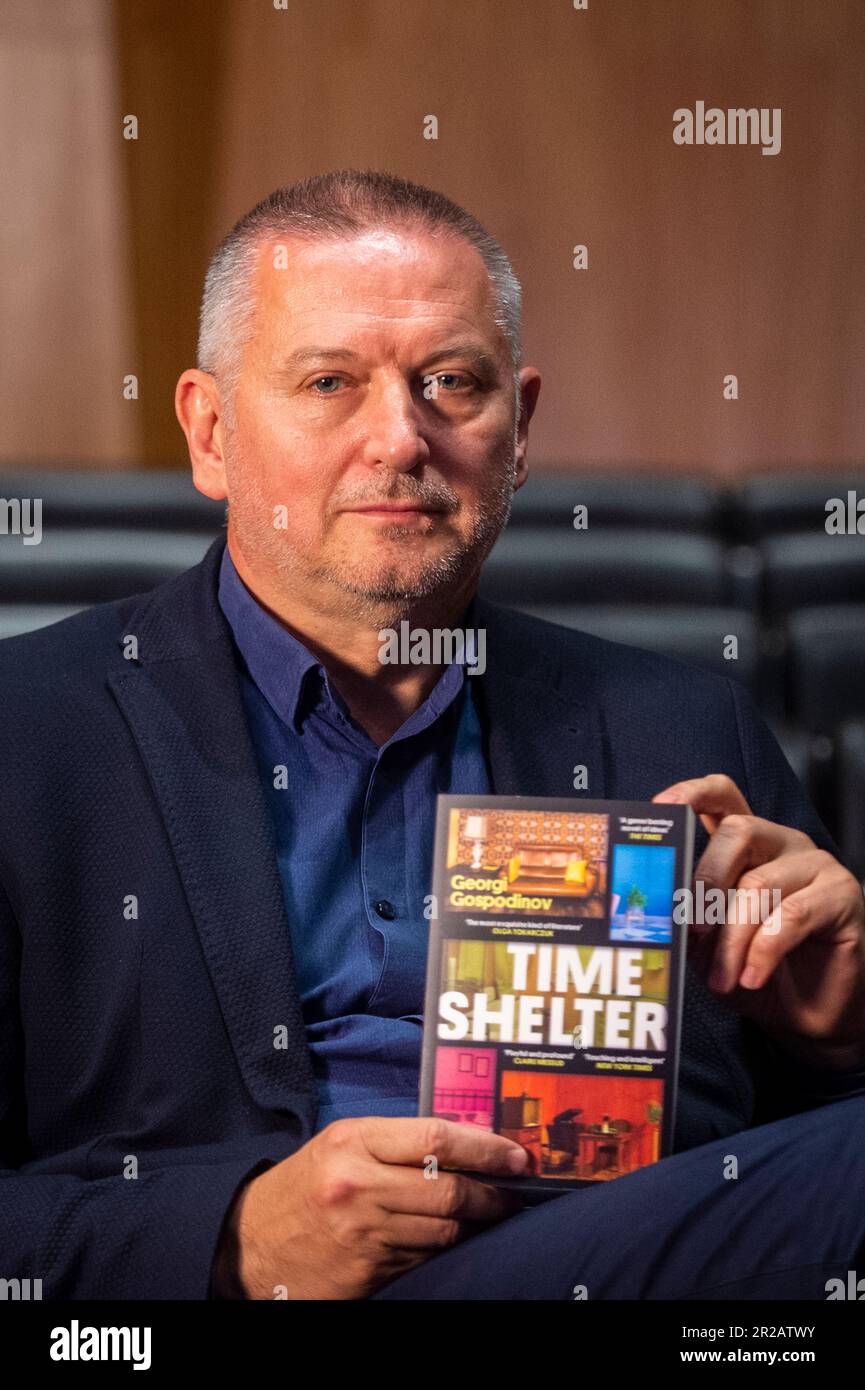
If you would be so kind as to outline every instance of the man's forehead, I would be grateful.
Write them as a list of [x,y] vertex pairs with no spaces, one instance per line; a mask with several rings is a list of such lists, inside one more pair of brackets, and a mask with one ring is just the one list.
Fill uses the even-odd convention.
[[493,293],[483,261],[473,247],[457,237],[435,239],[421,232],[374,229],[357,236],[319,241],[285,237],[268,239],[259,244],[255,279],[261,331],[268,322],[286,326],[331,316],[336,320],[382,320],[455,318],[494,331]]

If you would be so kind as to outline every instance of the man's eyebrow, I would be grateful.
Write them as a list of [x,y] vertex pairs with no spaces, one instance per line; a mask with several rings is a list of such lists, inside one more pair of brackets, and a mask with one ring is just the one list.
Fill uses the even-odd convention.
[[318,360],[338,357],[352,359],[356,359],[359,355],[349,349],[338,347],[313,347],[298,349],[280,359],[279,365],[281,369],[303,366]]
[[476,344],[468,343],[457,343],[438,350],[426,357],[423,362],[422,366],[430,366],[437,362],[451,357],[463,359],[473,364],[480,370],[496,375],[499,370],[499,364],[495,357],[482,347]]
[[[495,357],[479,345],[470,343],[457,343],[436,350],[423,359],[420,365],[421,370],[447,358],[460,358],[492,375],[496,375],[500,369]],[[336,359],[359,360],[361,355],[344,347],[312,346],[295,350],[279,360],[279,371],[306,366],[319,361]]]

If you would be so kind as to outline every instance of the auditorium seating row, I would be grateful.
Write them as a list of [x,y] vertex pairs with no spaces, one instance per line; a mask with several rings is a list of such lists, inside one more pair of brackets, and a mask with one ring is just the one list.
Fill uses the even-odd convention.
[[[855,474],[779,472],[724,489],[695,478],[614,472],[558,473],[538,469],[515,497],[510,522],[484,567],[481,592],[491,599],[610,639],[651,649],[738,679],[750,690],[858,871],[865,875],[865,777],[861,730],[865,725],[865,500],[858,533],[856,503],[865,494],[865,469]],[[186,470],[112,473],[0,471],[0,499],[41,498],[41,540],[37,546],[0,533],[0,637],[29,630],[88,605],[144,590],[196,563],[224,525],[225,507],[196,493]],[[848,534],[827,533],[827,506],[834,497],[844,503]]]
[[[638,526],[648,530],[685,531],[731,540],[751,541],[783,532],[812,532],[823,527],[826,501],[831,497],[846,498],[849,492],[865,495],[865,464],[861,471],[845,473],[783,470],[753,476],[739,485],[717,486],[702,479],[666,473],[626,472],[610,467],[591,472],[534,469],[528,483],[514,497],[512,524],[560,526],[580,504],[588,508],[591,526],[609,528]],[[17,470],[0,468],[0,490],[4,497],[42,497],[46,515],[53,526],[103,526],[146,525],[152,529],[210,532],[221,524],[225,506],[202,496],[192,486],[187,469],[104,472]]]

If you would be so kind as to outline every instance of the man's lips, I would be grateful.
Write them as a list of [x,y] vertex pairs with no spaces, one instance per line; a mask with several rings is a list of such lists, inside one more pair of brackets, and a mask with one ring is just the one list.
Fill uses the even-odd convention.
[[403,503],[379,503],[347,510],[356,514],[388,514],[392,515],[409,514],[438,514],[442,509],[419,504]]

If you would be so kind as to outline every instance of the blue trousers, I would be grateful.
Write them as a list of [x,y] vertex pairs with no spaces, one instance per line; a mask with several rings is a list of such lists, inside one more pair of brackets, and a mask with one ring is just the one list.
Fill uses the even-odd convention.
[[854,1270],[865,1277],[865,1095],[753,1128],[669,1157],[632,1173],[527,1208],[439,1253],[371,1295],[377,1299],[531,1300],[610,1299],[827,1299],[826,1281]]

